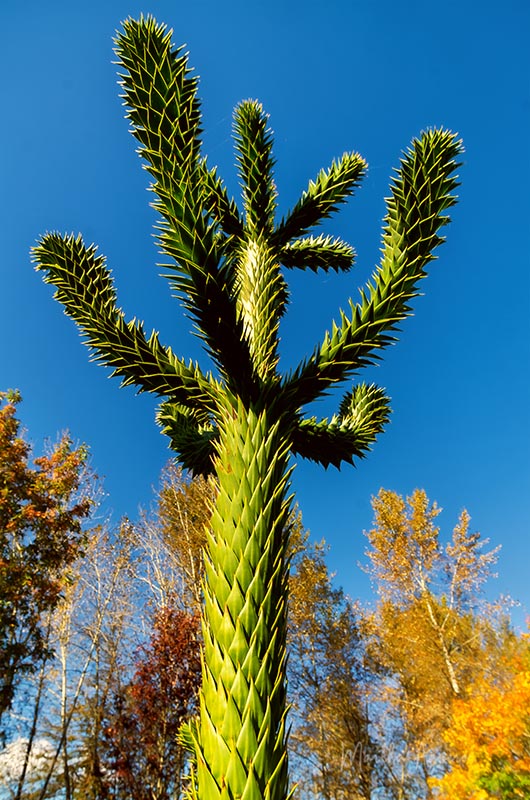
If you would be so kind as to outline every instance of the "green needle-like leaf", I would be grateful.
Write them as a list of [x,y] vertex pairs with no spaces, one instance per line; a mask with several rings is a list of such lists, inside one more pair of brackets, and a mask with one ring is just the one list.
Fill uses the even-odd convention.
[[240,237],[243,233],[243,222],[241,218],[235,201],[229,198],[227,191],[217,173],[216,168],[208,169],[206,161],[202,161],[199,166],[204,205],[207,210],[218,223],[226,236]]

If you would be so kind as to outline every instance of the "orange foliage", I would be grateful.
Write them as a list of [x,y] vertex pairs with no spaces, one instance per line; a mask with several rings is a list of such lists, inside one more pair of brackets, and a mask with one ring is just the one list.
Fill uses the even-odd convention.
[[398,707],[413,740],[416,754],[424,754],[434,747],[449,719],[452,696],[458,696],[473,674],[480,659],[481,636],[473,611],[482,584],[495,560],[496,550],[483,553],[481,535],[471,531],[469,513],[463,511],[448,543],[443,547],[436,522],[441,510],[435,502],[431,504],[424,490],[416,490],[405,499],[393,491],[383,489],[371,500],[375,514],[373,528],[366,534],[371,548],[366,552],[371,562],[366,569],[374,581],[381,599],[376,614],[366,616],[365,625],[371,644],[371,654],[384,670],[395,676],[388,684],[385,698]]
[[78,557],[82,543],[81,520],[89,514],[91,502],[80,492],[86,456],[85,448],[74,448],[66,435],[48,454],[34,459],[34,467],[30,466],[31,448],[20,434],[20,423],[15,414],[21,396],[17,392],[0,393],[0,648],[2,655],[0,666],[0,717],[12,701],[15,679],[19,674],[31,672],[46,654],[41,623],[43,613],[53,609],[58,602],[65,578],[65,569]]
[[502,672],[494,676],[483,675],[472,684],[466,698],[454,699],[451,724],[443,735],[451,757],[450,771],[441,779],[432,781],[432,786],[438,788],[440,800],[489,800],[494,797],[515,798],[527,798],[530,785],[530,651],[526,642],[526,653],[515,654],[501,666]]
[[432,775],[439,774],[444,760],[443,733],[450,724],[453,699],[462,696],[486,660],[495,660],[501,643],[492,621],[477,613],[482,585],[491,573],[497,550],[484,551],[485,540],[470,528],[470,515],[463,510],[448,541],[441,540],[438,519],[441,509],[429,500],[425,491],[416,489],[407,499],[390,490],[382,489],[373,499],[374,525],[366,534],[369,543],[367,571],[375,584],[380,601],[373,612],[365,614],[363,624],[368,655],[378,676],[371,686],[372,701],[380,710],[380,721],[376,721],[388,781],[400,797],[431,796],[425,781]]

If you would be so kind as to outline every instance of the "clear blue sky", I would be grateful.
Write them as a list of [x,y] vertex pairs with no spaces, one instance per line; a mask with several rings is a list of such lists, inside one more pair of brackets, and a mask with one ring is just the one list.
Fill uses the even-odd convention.
[[[74,438],[90,444],[94,468],[104,477],[110,509],[134,518],[139,505],[147,506],[170,453],[154,422],[154,401],[119,386],[102,367],[92,364],[75,328],[30,265],[29,250],[38,235],[48,230],[79,231],[108,257],[126,315],[140,317],[182,356],[203,359],[181,310],[157,272],[146,174],[141,168],[118,96],[111,38],[124,18],[150,12],[173,27],[175,42],[186,42],[201,80],[206,152],[235,193],[237,189],[230,138],[232,108],[241,99],[254,96],[263,102],[275,133],[280,210],[287,210],[317,171],[346,150],[358,150],[371,165],[362,189],[326,229],[354,243],[358,254],[357,268],[347,276],[290,273],[293,303],[281,334],[285,366],[312,350],[347,297],[356,293],[378,260],[381,222],[391,169],[412,137],[428,126],[443,125],[461,133],[466,146],[458,203],[443,247],[397,345],[367,377],[386,387],[393,400],[393,420],[366,461],[339,472],[299,463],[293,484],[307,524],[315,538],[325,537],[331,545],[329,564],[351,596],[368,596],[367,578],[357,567],[365,546],[362,533],[371,523],[370,497],[382,486],[406,494],[420,486],[445,509],[440,523],[449,532],[463,506],[471,512],[473,527],[503,547],[493,593],[510,593],[529,609],[530,408],[530,224],[530,59],[529,55],[530,7],[526,0],[420,2],[416,0],[326,0],[194,2],[94,0],[91,4],[49,0],[11,1],[3,5],[0,216],[1,288],[0,388],[19,387],[25,399],[20,412],[38,449],[43,439],[68,427]],[[333,397],[318,409],[323,415],[334,412]]]

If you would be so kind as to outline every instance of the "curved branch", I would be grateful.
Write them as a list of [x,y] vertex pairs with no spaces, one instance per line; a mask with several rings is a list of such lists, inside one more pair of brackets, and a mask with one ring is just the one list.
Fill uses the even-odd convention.
[[342,462],[353,463],[354,458],[360,459],[366,456],[377,436],[384,428],[389,419],[390,413],[389,400],[384,391],[373,385],[360,384],[344,397],[340,407],[339,415],[335,416],[329,421],[325,419],[318,421],[314,418],[301,420],[293,432],[292,447],[293,452],[307,459],[315,461],[327,468],[330,464],[340,469]]
[[218,436],[217,430],[210,424],[200,424],[196,415],[184,406],[169,402],[162,403],[157,414],[157,420],[161,427],[163,433],[169,437],[171,449],[175,451],[178,459],[185,469],[189,470],[195,475],[201,475],[205,477],[214,473],[213,457],[215,451],[214,444]]
[[93,350],[96,360],[112,368],[113,374],[122,378],[123,385],[136,385],[143,391],[149,391],[160,396],[170,396],[195,409],[202,410],[208,405],[211,388],[210,382],[196,366],[186,366],[183,361],[175,357],[171,349],[161,346],[156,331],[147,339],[141,324],[134,320],[126,322],[123,313],[116,305],[116,294],[110,271],[106,268],[104,256],[98,255],[96,246],[85,247],[81,237],[67,236],[52,233],[44,236],[32,252],[37,270],[45,272],[45,281],[56,286],[55,296],[63,305],[67,314],[77,322],[88,345]]
[[378,360],[380,351],[394,341],[399,322],[411,313],[409,301],[419,293],[418,281],[426,276],[425,267],[434,257],[431,251],[445,240],[437,232],[450,220],[443,212],[457,201],[451,193],[458,184],[452,174],[458,165],[455,159],[462,150],[461,142],[450,131],[432,130],[422,135],[405,154],[399,170],[393,180],[391,197],[387,199],[387,212],[383,234],[382,256],[380,265],[361,294],[361,301],[355,304],[350,300],[351,317],[341,311],[340,325],[333,322],[331,333],[327,332],[321,346],[285,380],[285,388],[293,408],[299,408],[313,400],[331,385],[347,378],[362,368]]

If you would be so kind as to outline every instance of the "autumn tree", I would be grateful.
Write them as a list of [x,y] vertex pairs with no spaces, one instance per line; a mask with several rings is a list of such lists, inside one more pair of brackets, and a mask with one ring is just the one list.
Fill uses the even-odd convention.
[[[162,514],[144,515],[134,524],[126,520],[114,527],[104,524],[87,530],[81,556],[69,567],[69,578],[56,607],[48,615],[47,635],[50,655],[42,669],[27,678],[10,717],[10,738],[0,757],[0,782],[15,800],[47,800],[59,796],[65,800],[101,800],[105,797],[124,796],[134,780],[139,785],[139,770],[149,764],[150,785],[168,786],[170,781],[183,778],[179,771],[185,760],[183,748],[177,747],[174,734],[182,721],[182,712],[176,704],[178,690],[167,683],[178,667],[174,650],[171,664],[162,644],[181,641],[173,624],[180,613],[195,621],[194,644],[198,652],[197,609],[191,607],[184,574],[161,526]],[[193,500],[179,515],[180,523],[187,526],[203,511],[202,495],[185,476],[175,476],[170,468],[163,478],[162,489],[184,494],[188,486]],[[122,733],[121,746],[125,748],[125,727],[130,735],[129,750],[134,751],[138,769],[127,772],[119,757],[118,744],[107,734],[111,720]],[[160,701],[148,714],[146,705],[138,711],[139,699],[148,696],[146,669],[156,663],[150,688],[157,691]],[[167,754],[155,764],[155,743],[166,743]],[[189,651],[181,651],[183,671]],[[171,703],[162,702],[173,691]],[[116,718],[118,704],[122,713]]]
[[[211,515],[217,492],[215,480],[198,475],[192,477],[172,461],[163,471],[160,488],[157,494],[156,513],[149,518],[144,518],[143,523],[156,537],[161,537],[161,541],[156,545],[159,551],[164,553],[166,560],[172,560],[180,577],[179,596],[180,603],[188,606],[190,610],[200,610],[202,603],[202,583],[204,575],[204,558]],[[177,587],[170,589],[174,593]],[[146,545],[144,536],[144,550]]]
[[70,438],[66,435],[44,455],[33,459],[30,444],[24,439],[16,413],[21,397],[17,392],[1,392],[0,398],[0,719],[11,706],[18,679],[35,671],[49,653],[43,621],[59,602],[68,574],[67,570],[79,556],[83,542],[82,522],[89,514],[90,498],[82,491],[87,452],[85,447],[74,447]]
[[[129,547],[121,534],[123,525],[114,530],[103,524],[86,531],[82,554],[69,568],[68,581],[55,608],[47,613],[46,627],[49,655],[38,671],[27,676],[15,696],[12,710],[6,716],[9,721],[9,741],[0,756],[0,783],[14,800],[46,800],[59,797],[63,800],[95,800],[100,797],[101,777],[102,721],[111,684],[120,659],[123,670],[127,661],[126,655],[132,648],[135,614],[139,609],[133,576],[133,563]],[[5,755],[6,771],[1,769]]]
[[184,795],[187,755],[178,738],[182,723],[189,720],[197,713],[197,699],[201,676],[199,621],[198,616],[173,607],[157,609],[153,617],[152,632],[148,642],[139,649],[134,674],[131,680],[116,687],[109,705],[109,714],[105,724],[107,789],[106,796],[116,798],[133,797],[137,800],[177,800]]
[[129,540],[129,523],[125,520],[113,528],[108,525],[99,526],[92,531],[86,550],[78,565],[75,584],[55,620],[56,632],[59,644],[55,664],[61,687],[60,704],[56,735],[58,760],[62,770],[66,800],[101,800],[104,786],[104,745],[103,722],[117,676],[126,670],[132,660],[128,655],[137,642],[137,627],[144,616],[135,577],[136,559]]
[[464,696],[455,698],[452,704],[450,724],[442,734],[448,750],[449,764],[447,773],[440,779],[431,781],[439,800],[523,800],[530,796],[530,649],[528,635],[519,639],[519,647],[488,669],[483,669],[478,677],[470,683]]
[[491,573],[497,550],[484,551],[486,541],[470,529],[470,517],[464,509],[449,541],[444,547],[436,521],[441,509],[434,503],[430,503],[424,491],[416,490],[406,500],[394,492],[382,489],[373,500],[374,527],[366,534],[370,545],[368,571],[377,589],[379,601],[376,611],[365,616],[365,629],[369,642],[369,652],[378,678],[371,687],[372,705],[379,708],[380,738],[385,744],[381,751],[390,754],[385,763],[387,791],[393,797],[431,796],[427,778],[443,766],[441,736],[448,724],[452,700],[460,695],[476,673],[477,664],[481,661],[487,624],[484,618],[476,614],[481,587]]
[[301,797],[317,797],[323,800],[367,800],[371,797],[374,747],[369,731],[368,707],[365,698],[366,674],[363,663],[363,649],[357,611],[341,589],[334,588],[325,559],[326,548],[323,542],[311,546],[303,530],[298,537],[299,545],[293,554],[290,582],[288,641],[289,655],[289,698],[292,705],[290,746],[291,762]]

